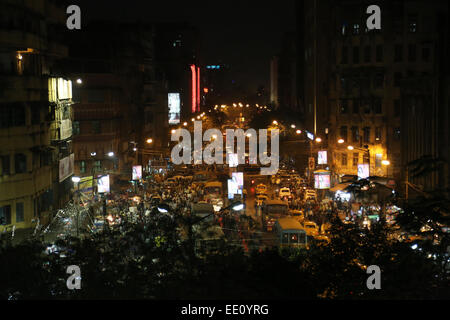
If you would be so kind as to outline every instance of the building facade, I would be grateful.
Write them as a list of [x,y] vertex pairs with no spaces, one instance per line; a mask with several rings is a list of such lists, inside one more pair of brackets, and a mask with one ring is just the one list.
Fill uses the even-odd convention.
[[16,227],[24,229],[48,223],[56,209],[62,207],[70,198],[70,194],[66,192],[71,186],[70,178],[73,173],[73,166],[70,161],[72,152],[71,139],[71,83],[57,67],[57,62],[67,56],[67,48],[62,44],[66,25],[65,8],[53,1],[42,0],[21,2],[6,0],[1,0],[0,5],[0,163],[0,217],[4,228]]
[[[427,146],[432,131],[431,124],[419,123],[414,124],[407,119],[412,113],[410,95],[428,96],[428,108],[439,103],[432,97],[438,85],[437,77],[439,73],[439,29],[437,17],[445,12],[447,4],[442,1],[378,1],[382,14],[382,30],[368,30],[366,22],[369,16],[366,11],[370,3],[366,1],[321,1],[312,0],[304,2],[304,76],[304,110],[305,124],[308,130],[324,140],[324,145],[329,151],[330,167],[336,178],[343,175],[358,175],[358,165],[367,164],[370,168],[370,176],[395,178],[397,185],[404,183],[406,162],[415,160],[428,153],[433,153],[432,145]],[[423,139],[412,141],[410,128]],[[415,148],[426,148],[418,153]],[[438,119],[430,113],[431,118]]]

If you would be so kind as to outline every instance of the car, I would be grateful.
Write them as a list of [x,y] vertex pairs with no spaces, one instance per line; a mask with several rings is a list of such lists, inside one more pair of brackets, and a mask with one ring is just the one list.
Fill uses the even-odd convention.
[[269,198],[265,195],[258,195],[256,198],[256,204],[259,206],[263,206],[264,204],[268,199]]
[[316,201],[317,197],[315,190],[307,189],[306,191],[305,189],[304,200],[307,201]]
[[303,223],[303,226],[308,236],[315,237],[319,236],[319,228],[316,223],[315,223],[311,221],[307,221]]
[[304,212],[299,210],[291,210],[290,213],[291,216],[300,222],[303,222],[304,220]]
[[259,184],[256,188],[256,193],[257,195],[262,194],[267,194],[267,186],[266,186],[263,184]]
[[173,185],[173,184],[177,184],[178,181],[174,178],[169,178],[166,180],[166,184]]
[[286,198],[291,198],[292,196],[289,188],[281,188],[279,192],[279,196],[281,200],[282,199],[288,197]]

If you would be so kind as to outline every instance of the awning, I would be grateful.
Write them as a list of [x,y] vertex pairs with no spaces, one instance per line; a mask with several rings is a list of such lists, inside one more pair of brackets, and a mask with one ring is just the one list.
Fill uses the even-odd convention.
[[344,184],[339,184],[330,189],[331,192],[335,192],[344,190],[345,189],[350,185],[352,184],[350,183],[342,183]]

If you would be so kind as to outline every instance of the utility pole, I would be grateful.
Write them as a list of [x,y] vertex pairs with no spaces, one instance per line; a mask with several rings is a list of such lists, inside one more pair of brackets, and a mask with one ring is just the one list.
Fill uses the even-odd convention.
[[317,134],[317,0],[314,0],[314,135],[316,138]]

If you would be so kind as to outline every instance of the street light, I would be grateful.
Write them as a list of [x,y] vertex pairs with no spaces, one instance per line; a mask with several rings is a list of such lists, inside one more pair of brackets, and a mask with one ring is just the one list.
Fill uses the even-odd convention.
[[323,142],[322,141],[322,139],[318,137],[317,139],[316,137],[316,142],[319,143]]
[[348,150],[353,151],[355,148],[352,146],[348,146]]
[[110,157],[114,157],[115,153],[114,155],[114,152],[109,152],[108,155]]
[[292,129],[296,129],[296,125],[291,125],[291,127]]
[[391,162],[390,164],[390,161],[386,160],[383,160],[382,163],[382,165],[386,166],[390,166]]
[[298,130],[296,131],[297,135],[303,134],[302,133],[302,131],[300,130]]
[[74,176],[73,178],[72,176],[72,181],[77,184],[81,181],[81,178],[79,177]]
[[274,125],[278,125],[278,123],[276,120],[274,121],[273,122]]
[[343,139],[339,139],[338,142],[340,144],[344,144],[345,142],[345,140]]
[[146,143],[147,141],[147,144],[152,144],[153,143],[153,139],[147,139]]

